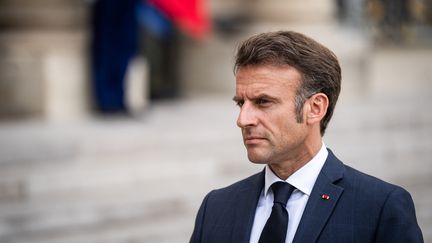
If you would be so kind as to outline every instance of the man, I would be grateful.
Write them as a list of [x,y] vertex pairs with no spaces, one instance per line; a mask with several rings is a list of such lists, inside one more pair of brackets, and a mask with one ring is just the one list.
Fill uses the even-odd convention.
[[413,202],[408,192],[399,187],[362,173],[343,164],[321,141],[333,112],[340,90],[341,71],[336,57],[330,50],[313,40],[299,33],[288,31],[281,31],[256,35],[242,43],[238,50],[235,66],[236,82],[236,93],[234,100],[240,108],[237,124],[241,129],[249,160],[254,163],[267,164],[262,172],[222,189],[212,191],[205,198],[199,210],[190,242],[216,243],[260,243],[299,242],[303,243],[322,242],[383,242],[408,242],[412,243],[423,242],[422,233],[417,223]]

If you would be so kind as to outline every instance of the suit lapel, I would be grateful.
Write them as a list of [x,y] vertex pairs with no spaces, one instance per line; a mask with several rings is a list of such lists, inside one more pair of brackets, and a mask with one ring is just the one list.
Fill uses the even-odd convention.
[[236,201],[237,205],[234,218],[235,219],[234,224],[231,242],[236,243],[248,243],[250,238],[251,231],[253,224],[256,209],[260,194],[264,185],[264,171],[251,178],[252,182],[247,185],[239,190]]
[[[293,241],[294,243],[309,242],[316,242],[320,234],[327,222],[343,191],[343,188],[334,184],[335,182],[343,177],[344,169],[343,165],[333,154],[329,149],[329,155],[316,181],[313,189],[309,198],[302,217],[298,227]],[[327,200],[322,198],[323,195],[328,195],[329,199]]]

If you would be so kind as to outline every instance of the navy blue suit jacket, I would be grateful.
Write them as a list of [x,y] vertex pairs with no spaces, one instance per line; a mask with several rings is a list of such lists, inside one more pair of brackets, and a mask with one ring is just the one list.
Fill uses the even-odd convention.
[[[333,242],[338,243],[353,242],[364,243],[368,242],[397,243],[418,243],[423,242],[422,233],[417,223],[413,201],[409,193],[402,188],[385,182],[360,172],[343,164],[329,151],[328,157],[319,175],[312,191],[294,238],[293,243]],[[264,184],[264,171],[225,188],[212,191],[205,197],[198,213],[190,243],[249,243],[257,203]],[[321,198],[323,194],[329,195],[330,199],[325,201]]]

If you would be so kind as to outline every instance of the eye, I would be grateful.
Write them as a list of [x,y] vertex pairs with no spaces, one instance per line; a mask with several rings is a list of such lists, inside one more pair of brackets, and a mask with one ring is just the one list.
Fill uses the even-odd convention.
[[236,101],[236,105],[239,107],[242,107],[244,103],[244,101],[242,100],[238,100],[240,101]]
[[259,105],[264,106],[262,105],[266,105],[270,103],[270,100],[268,100],[264,98],[260,98],[256,100],[256,104]]

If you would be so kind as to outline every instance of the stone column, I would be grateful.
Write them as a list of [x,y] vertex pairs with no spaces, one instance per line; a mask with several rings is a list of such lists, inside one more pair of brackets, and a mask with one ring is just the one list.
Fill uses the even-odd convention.
[[83,1],[55,0],[2,0],[0,4],[0,61],[0,117],[39,117],[56,120],[61,120],[79,117],[86,114],[89,106],[88,95],[87,27],[88,17],[87,4]]

